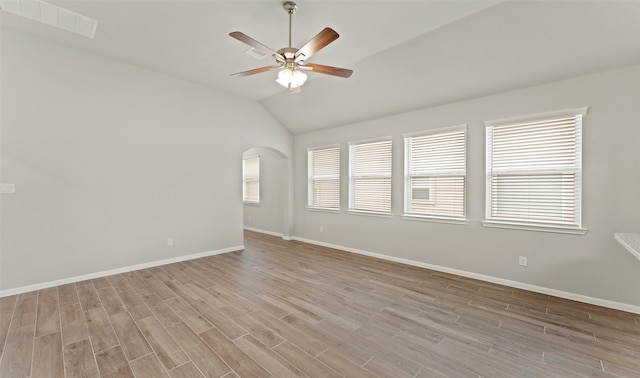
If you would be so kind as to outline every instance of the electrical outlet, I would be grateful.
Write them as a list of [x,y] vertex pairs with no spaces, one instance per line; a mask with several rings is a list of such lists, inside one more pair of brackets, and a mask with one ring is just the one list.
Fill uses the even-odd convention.
[[167,245],[168,247],[172,247],[173,245],[173,239],[169,238],[171,239],[167,239]]
[[519,256],[518,264],[521,266],[526,267],[528,266],[528,261],[526,256]]
[[323,233],[324,229],[324,227],[322,226],[320,226],[320,232]]
[[250,222],[252,218],[251,215],[248,215],[248,219]]

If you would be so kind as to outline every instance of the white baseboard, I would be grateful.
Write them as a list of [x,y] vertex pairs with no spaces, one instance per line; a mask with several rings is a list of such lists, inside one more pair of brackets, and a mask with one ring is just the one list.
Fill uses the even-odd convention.
[[287,236],[285,236],[281,233],[260,229],[245,226],[244,229],[249,231],[261,233],[270,235],[283,238],[283,239],[288,241],[292,239],[291,238]]
[[438,271],[480,280],[548,295],[614,309],[633,313],[640,314],[640,306],[612,301],[558,290],[529,284],[471,272],[416,261],[357,249],[294,236],[290,239],[298,241],[317,245],[385,260]]
[[241,245],[212,251],[198,253],[145,263],[139,264],[93,273],[72,277],[36,284],[10,289],[4,290],[0,290],[0,298],[12,295],[14,295],[61,285],[71,283],[113,275],[143,269],[189,260],[210,256],[236,251],[245,249],[245,245]]

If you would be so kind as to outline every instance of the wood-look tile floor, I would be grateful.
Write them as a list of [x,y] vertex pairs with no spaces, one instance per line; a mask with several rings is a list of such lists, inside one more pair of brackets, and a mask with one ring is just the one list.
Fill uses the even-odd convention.
[[246,232],[246,250],[50,288],[0,299],[0,377],[289,377],[298,376],[321,377],[564,377],[568,376],[603,377],[640,377],[640,315],[622,312],[423,269],[393,263],[255,233]]

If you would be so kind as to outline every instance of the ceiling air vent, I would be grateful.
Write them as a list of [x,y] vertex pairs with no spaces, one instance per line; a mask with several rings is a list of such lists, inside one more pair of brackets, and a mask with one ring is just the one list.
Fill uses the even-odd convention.
[[97,26],[97,20],[75,13],[55,5],[45,2],[37,0],[0,0],[0,10],[36,21],[40,22],[87,37],[94,38]]
[[259,60],[260,60],[267,56],[267,54],[253,48],[251,48],[244,53]]

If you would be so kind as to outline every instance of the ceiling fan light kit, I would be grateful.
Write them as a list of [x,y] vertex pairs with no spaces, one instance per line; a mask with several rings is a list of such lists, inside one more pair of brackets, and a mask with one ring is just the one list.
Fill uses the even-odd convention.
[[306,81],[307,75],[300,71],[295,69],[285,68],[279,72],[276,82],[285,87],[290,89],[297,88],[303,85]]
[[236,31],[229,34],[232,37],[248,45],[259,52],[272,56],[278,65],[274,66],[268,66],[232,74],[230,76],[239,77],[248,76],[277,69],[281,69],[275,82],[289,89],[292,93],[296,93],[300,91],[300,87],[306,82],[307,76],[302,70],[346,78],[350,77],[354,71],[347,69],[310,63],[306,63],[306,60],[339,37],[338,33],[328,27],[324,29],[314,37],[301,48],[297,49],[291,46],[292,24],[292,16],[298,8],[294,2],[288,1],[283,3],[283,7],[289,15],[289,46],[276,51],[249,37],[243,33]]

